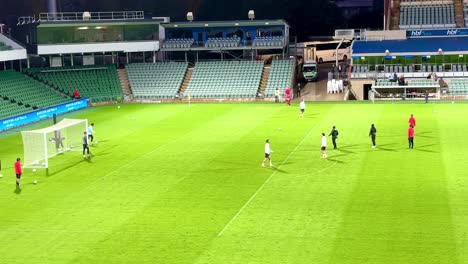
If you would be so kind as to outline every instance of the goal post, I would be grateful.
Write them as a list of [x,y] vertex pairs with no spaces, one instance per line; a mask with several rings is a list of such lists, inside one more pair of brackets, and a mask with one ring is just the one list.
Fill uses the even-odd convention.
[[49,164],[48,159],[57,155],[69,151],[82,151],[82,140],[83,134],[86,130],[88,125],[87,119],[69,119],[65,118],[56,124],[52,126],[37,130],[21,131],[24,151],[23,166],[25,168],[48,168]]

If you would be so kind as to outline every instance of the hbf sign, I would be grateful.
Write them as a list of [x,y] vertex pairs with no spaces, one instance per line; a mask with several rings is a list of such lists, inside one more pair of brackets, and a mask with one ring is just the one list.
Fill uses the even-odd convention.
[[463,28],[465,29],[444,29],[424,30],[408,30],[406,36],[409,37],[434,37],[441,36],[439,37],[448,36],[468,36],[468,28]]

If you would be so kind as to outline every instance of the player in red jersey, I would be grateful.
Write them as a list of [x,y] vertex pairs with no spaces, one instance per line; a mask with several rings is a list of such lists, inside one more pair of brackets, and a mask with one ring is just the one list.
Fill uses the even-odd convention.
[[416,121],[412,113],[411,115],[408,122],[413,128],[416,126]]
[[17,158],[15,163],[14,164],[15,171],[16,177],[16,185],[18,189],[20,186],[20,181],[22,173],[22,169],[20,161],[20,158]]
[[286,104],[291,105],[291,90],[289,87],[285,89],[285,95],[286,101],[285,99]]

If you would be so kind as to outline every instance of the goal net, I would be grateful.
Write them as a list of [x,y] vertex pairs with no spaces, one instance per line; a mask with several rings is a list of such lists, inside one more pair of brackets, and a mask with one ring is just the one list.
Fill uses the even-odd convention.
[[83,134],[86,131],[88,123],[87,119],[65,119],[52,126],[41,129],[21,132],[23,141],[24,153],[23,168],[48,168],[48,159],[62,153],[69,151],[81,151]]

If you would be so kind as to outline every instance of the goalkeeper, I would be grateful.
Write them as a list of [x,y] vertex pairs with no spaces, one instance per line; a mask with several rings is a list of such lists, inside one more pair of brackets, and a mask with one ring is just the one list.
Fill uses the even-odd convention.
[[95,132],[94,131],[94,123],[90,123],[92,124],[87,128],[87,132],[89,140],[90,140],[91,144],[93,144],[94,137],[93,136]]

